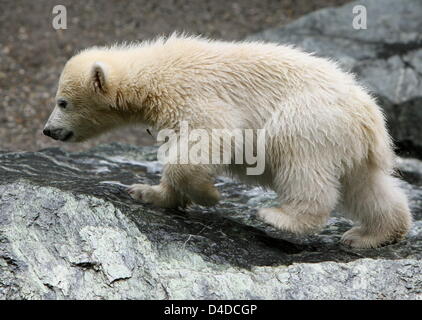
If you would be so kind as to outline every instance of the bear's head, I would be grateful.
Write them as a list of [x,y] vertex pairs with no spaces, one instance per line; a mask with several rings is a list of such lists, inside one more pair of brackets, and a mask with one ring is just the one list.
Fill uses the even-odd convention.
[[44,128],[43,133],[48,136],[56,140],[71,142],[81,142],[125,123],[124,115],[119,108],[116,108],[116,96],[119,96],[118,90],[119,76],[116,70],[112,64],[113,60],[108,57],[104,52],[89,51],[83,52],[69,60],[66,64],[60,77],[56,98],[56,104]]

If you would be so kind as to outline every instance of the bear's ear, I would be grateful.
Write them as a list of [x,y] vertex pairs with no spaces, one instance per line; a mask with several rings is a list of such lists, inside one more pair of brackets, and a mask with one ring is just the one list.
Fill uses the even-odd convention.
[[106,66],[101,62],[95,62],[91,70],[91,80],[90,80],[93,86],[95,91],[101,93],[106,93],[107,91],[107,79]]

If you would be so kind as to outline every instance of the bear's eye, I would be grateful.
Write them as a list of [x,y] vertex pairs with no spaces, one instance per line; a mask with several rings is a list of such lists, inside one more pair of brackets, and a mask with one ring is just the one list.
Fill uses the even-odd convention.
[[65,109],[67,105],[67,101],[62,99],[58,100],[57,104],[60,108]]

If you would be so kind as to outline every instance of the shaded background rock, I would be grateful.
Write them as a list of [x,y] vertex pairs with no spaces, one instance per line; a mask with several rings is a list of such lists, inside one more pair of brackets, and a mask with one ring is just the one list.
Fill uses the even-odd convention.
[[[330,8],[322,9],[296,20],[286,26],[267,30],[249,37],[249,39],[255,39],[294,44],[310,52],[314,52],[318,55],[332,58],[340,63],[344,69],[355,73],[360,81],[370,89],[378,98],[386,113],[389,127],[401,154],[422,157],[422,78],[422,2],[418,0],[397,1],[393,0],[367,0],[351,2],[339,8]],[[353,8],[358,5],[365,6],[367,13],[367,29],[356,30],[351,26],[354,17]]]
[[167,210],[155,208],[132,201],[125,191],[125,186],[136,182],[158,183],[160,166],[156,161],[154,148],[139,148],[118,144],[100,146],[83,153],[68,153],[59,149],[47,149],[40,152],[0,153],[0,299],[66,299],[70,298],[87,299],[243,299],[255,298],[294,299],[359,299],[418,299],[422,298],[422,189],[416,185],[405,184],[416,221],[408,238],[402,242],[376,249],[366,250],[350,249],[339,244],[340,235],[352,226],[350,221],[335,214],[320,233],[304,237],[299,237],[279,231],[256,219],[255,208],[269,205],[275,201],[275,194],[236,183],[226,178],[218,178],[217,185],[222,193],[223,201],[212,209],[195,206],[185,210]]

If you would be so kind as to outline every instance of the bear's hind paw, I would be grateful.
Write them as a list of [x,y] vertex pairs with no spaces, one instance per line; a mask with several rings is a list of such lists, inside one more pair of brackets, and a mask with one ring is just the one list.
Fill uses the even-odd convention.
[[353,227],[353,228],[344,233],[340,240],[344,245],[349,246],[353,248],[375,248],[386,245],[394,243],[401,239],[395,239],[384,234],[371,234],[365,233],[361,227]]

